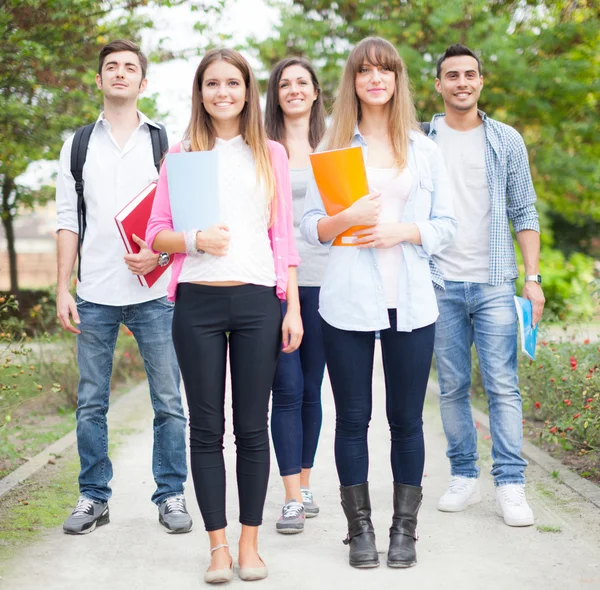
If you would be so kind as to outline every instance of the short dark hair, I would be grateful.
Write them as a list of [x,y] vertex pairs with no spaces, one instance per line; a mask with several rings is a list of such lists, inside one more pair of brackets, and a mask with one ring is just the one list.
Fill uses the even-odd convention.
[[309,73],[313,86],[317,92],[317,97],[312,106],[310,115],[309,130],[309,143],[314,151],[320,142],[326,130],[324,103],[319,82],[315,70],[310,62],[302,57],[293,57],[284,59],[277,63],[271,73],[268,84],[265,114],[265,127],[268,137],[273,140],[282,143],[287,148],[285,140],[285,129],[283,112],[279,104],[279,85],[284,69],[297,64]]
[[482,76],[482,68],[481,61],[477,54],[467,47],[461,44],[453,44],[448,47],[442,55],[438,58],[436,66],[436,75],[439,80],[441,73],[441,67],[443,62],[448,58],[460,56],[469,56],[474,58],[477,62],[479,75]]
[[132,41],[125,39],[119,39],[109,43],[102,48],[99,55],[98,73],[101,77],[104,62],[107,56],[115,52],[128,51],[136,54],[139,60],[142,74],[142,80],[146,78],[146,75],[148,63],[148,59],[141,50],[139,46]]

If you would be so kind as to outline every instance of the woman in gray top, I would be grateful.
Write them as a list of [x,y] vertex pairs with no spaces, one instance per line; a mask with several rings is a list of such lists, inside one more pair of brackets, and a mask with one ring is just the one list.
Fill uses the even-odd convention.
[[285,489],[285,500],[281,516],[276,525],[277,532],[291,534],[303,532],[305,517],[317,516],[319,509],[310,490],[309,479],[315,456],[322,421],[321,398],[321,386],[324,374],[325,358],[321,334],[321,320],[318,312],[319,292],[328,253],[326,249],[307,244],[300,233],[299,226],[304,210],[304,199],[311,172],[309,156],[319,143],[325,131],[325,113],[318,80],[311,64],[303,58],[288,58],[279,62],[272,71],[268,84],[265,125],[269,138],[283,144],[288,152],[292,185],[295,241],[302,261],[297,270],[304,335],[301,347],[295,353],[280,356],[274,380],[271,425],[273,443]]

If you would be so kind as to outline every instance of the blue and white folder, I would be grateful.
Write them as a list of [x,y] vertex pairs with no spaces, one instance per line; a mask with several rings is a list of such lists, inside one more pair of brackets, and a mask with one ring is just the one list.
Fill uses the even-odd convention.
[[166,159],[168,185],[173,227],[176,232],[194,230],[205,230],[209,227],[219,223],[218,151],[197,151],[195,152],[184,152],[167,154]]
[[537,339],[538,324],[534,327],[532,323],[533,319],[532,305],[531,301],[515,295],[514,299],[518,318],[521,343],[521,351],[531,359],[535,360],[536,343]]

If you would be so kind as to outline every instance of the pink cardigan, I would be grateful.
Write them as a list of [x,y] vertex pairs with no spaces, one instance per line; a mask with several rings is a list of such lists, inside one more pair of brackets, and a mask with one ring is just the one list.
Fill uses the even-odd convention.
[[[277,193],[276,216],[268,232],[274,257],[276,276],[276,294],[282,300],[286,299],[289,266],[298,266],[300,262],[294,239],[293,224],[291,187],[287,155],[283,146],[276,142],[268,140],[268,146],[275,176]],[[146,243],[152,247],[157,234],[163,230],[173,230],[167,178],[167,165],[162,165],[151,215],[146,232]],[[178,280],[186,254],[180,253],[175,253],[173,262],[171,279],[168,288],[167,293],[169,301],[175,301]],[[177,153],[181,151],[181,143],[177,143],[168,153]]]

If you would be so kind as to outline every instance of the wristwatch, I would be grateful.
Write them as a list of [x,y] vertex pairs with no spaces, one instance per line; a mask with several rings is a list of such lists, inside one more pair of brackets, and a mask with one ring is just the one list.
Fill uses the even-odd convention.
[[534,282],[540,285],[542,284],[542,276],[539,274],[536,274],[532,275],[526,275],[525,277],[525,281],[529,281]]
[[163,267],[167,266],[169,264],[170,260],[170,256],[169,254],[165,252],[161,252],[158,257],[158,266]]

